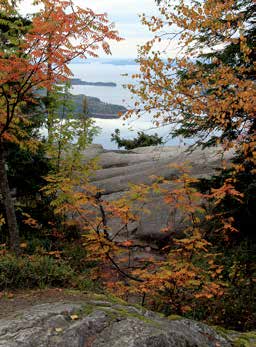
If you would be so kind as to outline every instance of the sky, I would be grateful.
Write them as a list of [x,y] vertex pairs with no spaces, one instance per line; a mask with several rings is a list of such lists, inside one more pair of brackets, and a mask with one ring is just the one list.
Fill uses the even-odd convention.
[[[75,3],[81,7],[88,7],[96,12],[103,13],[107,13],[111,21],[115,23],[121,37],[125,39],[124,41],[117,43],[111,43],[112,58],[136,58],[137,54],[137,46],[142,44],[152,37],[152,34],[140,23],[139,14],[145,13],[150,16],[158,13],[158,11],[155,0],[90,0],[74,0]],[[24,14],[33,12],[31,5],[32,0],[21,0],[21,10]]]

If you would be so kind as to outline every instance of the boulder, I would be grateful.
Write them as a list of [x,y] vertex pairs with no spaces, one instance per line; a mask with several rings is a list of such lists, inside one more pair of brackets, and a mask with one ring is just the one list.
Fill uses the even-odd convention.
[[0,347],[207,347],[232,347],[232,337],[221,335],[214,329],[204,324],[192,320],[184,319],[180,317],[166,318],[138,306],[134,307],[126,303],[101,296],[99,299],[93,297],[77,301],[65,301],[46,303],[34,305],[16,313],[15,317],[6,317],[0,320]]

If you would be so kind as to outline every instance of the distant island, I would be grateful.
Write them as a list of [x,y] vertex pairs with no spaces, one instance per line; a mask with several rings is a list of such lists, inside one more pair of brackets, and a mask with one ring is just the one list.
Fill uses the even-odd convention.
[[112,82],[92,82],[82,81],[81,79],[77,78],[71,78],[70,81],[71,85],[82,85],[95,86],[112,87],[116,87],[117,85],[116,83]]
[[101,60],[100,63],[103,64],[120,65],[138,65],[138,62],[134,59],[104,59],[106,60]]
[[97,63],[102,64],[121,65],[138,65],[138,63],[136,60],[136,58],[119,58],[121,59],[116,58],[112,59],[113,58],[108,59],[110,58],[103,59],[105,58],[90,58],[85,60],[80,58],[79,58],[72,60],[72,64],[86,64]]
[[[74,107],[73,116],[75,119],[79,114],[83,114],[84,97],[86,98],[87,106],[87,116],[91,118],[112,119],[116,119],[120,117],[119,115],[120,113],[124,114],[127,110],[124,106],[108,103],[101,101],[98,97],[87,96],[83,94],[75,95],[68,92],[66,100],[68,99],[73,102]],[[46,97],[46,89],[38,89],[36,95],[43,99]],[[61,117],[64,109],[60,106],[58,112]],[[61,92],[59,96],[63,95]]]
[[[125,113],[127,110],[124,106],[113,104],[102,102],[99,98],[88,96],[86,96],[88,108],[88,117],[94,118],[109,119],[114,119],[119,118],[119,113]],[[81,95],[75,95],[71,94],[71,97],[74,102],[75,106],[75,114],[83,113],[83,100],[85,96],[86,95],[79,94]]]

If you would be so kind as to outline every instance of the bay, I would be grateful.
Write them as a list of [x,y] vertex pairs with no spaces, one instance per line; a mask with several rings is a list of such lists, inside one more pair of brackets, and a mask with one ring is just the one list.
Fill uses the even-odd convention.
[[[139,65],[124,65],[104,64],[95,62],[95,63],[70,64],[69,66],[75,78],[78,78],[84,81],[91,82],[113,82],[117,84],[117,87],[94,86],[76,85],[72,87],[72,94],[83,94],[88,96],[97,97],[104,102],[121,105],[125,106],[127,108],[131,107],[133,102],[131,93],[122,86],[135,81],[130,76],[139,72]],[[156,133],[160,136],[163,136],[166,145],[180,145],[183,139],[171,139],[169,135],[171,128],[169,125],[163,128],[153,128],[150,114],[145,114],[142,118],[138,119],[135,117],[125,121],[122,119],[95,119],[95,124],[101,128],[101,133],[94,138],[94,143],[102,144],[105,149],[118,149],[115,143],[111,142],[111,135],[116,128],[120,129],[121,137],[132,139],[137,136],[137,131],[144,131],[148,134],[152,134]]]

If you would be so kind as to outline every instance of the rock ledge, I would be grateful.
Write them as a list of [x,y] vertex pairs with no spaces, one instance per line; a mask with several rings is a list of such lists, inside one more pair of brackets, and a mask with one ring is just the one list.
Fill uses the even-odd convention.
[[62,301],[54,303],[47,303],[31,306],[23,311],[17,312],[15,318],[0,319],[0,347],[116,347],[221,347],[229,347],[234,346],[230,337],[220,334],[214,329],[204,324],[190,320],[177,317],[169,318],[164,318],[157,314],[139,307],[130,306],[124,303],[101,296],[92,295],[92,298],[77,302]]

